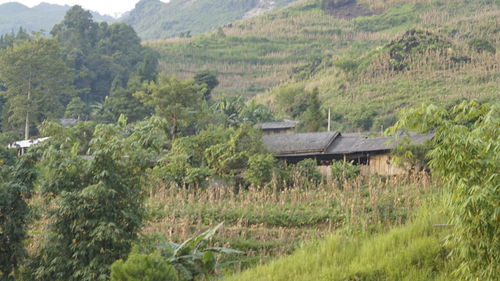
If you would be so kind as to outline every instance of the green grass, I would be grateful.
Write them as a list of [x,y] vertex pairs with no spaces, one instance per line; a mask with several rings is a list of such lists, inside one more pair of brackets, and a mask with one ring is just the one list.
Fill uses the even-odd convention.
[[352,22],[356,30],[371,32],[387,31],[392,32],[399,32],[410,28],[420,22],[419,14],[431,7],[422,3],[412,3],[410,4],[402,4],[389,9],[383,13],[379,15],[368,16],[355,18]]
[[449,273],[454,269],[447,259],[448,249],[443,246],[444,237],[450,232],[449,228],[437,227],[433,225],[445,222],[446,218],[439,212],[439,207],[427,208],[422,208],[413,221],[406,225],[394,228],[387,232],[372,234],[366,233],[346,235],[338,234],[330,236],[324,240],[307,244],[291,255],[272,261],[267,264],[252,268],[242,273],[229,276],[223,280],[263,280],[282,281],[289,280],[308,280],[351,281],[359,280],[368,281],[397,281],[406,280],[411,281],[454,280]]

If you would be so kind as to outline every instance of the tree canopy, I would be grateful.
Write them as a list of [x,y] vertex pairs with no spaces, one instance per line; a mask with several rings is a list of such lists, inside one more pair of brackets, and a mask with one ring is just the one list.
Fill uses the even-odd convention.
[[9,124],[13,127],[20,128],[24,122],[24,138],[28,139],[32,130],[45,119],[62,116],[64,112],[65,105],[74,92],[71,84],[72,78],[70,70],[61,57],[59,46],[55,40],[36,37],[7,48],[0,53],[0,79],[6,90],[1,94],[7,99],[6,108]]

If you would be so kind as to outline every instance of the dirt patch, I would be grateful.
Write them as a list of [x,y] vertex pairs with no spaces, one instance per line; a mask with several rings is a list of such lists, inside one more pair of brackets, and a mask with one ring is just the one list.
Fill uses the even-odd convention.
[[369,16],[375,14],[375,13],[358,3],[354,0],[331,0],[329,1],[325,1],[323,8],[326,12],[335,17],[349,20],[357,17],[364,16]]

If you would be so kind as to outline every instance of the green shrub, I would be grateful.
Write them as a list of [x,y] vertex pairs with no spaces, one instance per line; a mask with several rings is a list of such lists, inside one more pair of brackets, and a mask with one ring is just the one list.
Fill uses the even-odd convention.
[[335,179],[350,179],[356,177],[359,173],[360,172],[358,167],[349,162],[341,161],[335,161],[331,166],[332,177]]
[[249,157],[248,163],[248,167],[244,174],[244,177],[247,182],[254,186],[259,186],[261,187],[271,182],[274,168],[276,163],[276,159],[270,154],[257,154]]
[[296,164],[294,168],[298,175],[303,179],[309,183],[317,184],[321,182],[322,178],[321,174],[317,168],[317,164],[315,160],[311,159],[305,159]]
[[186,170],[186,174],[184,179],[184,183],[187,185],[191,186],[198,187],[202,186],[206,181],[212,174],[212,173],[209,168],[202,166],[204,167],[199,167],[189,168]]
[[377,112],[373,109],[362,105],[362,106],[356,109],[352,110],[348,117],[351,122],[353,127],[361,129],[365,131],[369,131],[371,128],[373,124],[374,118],[377,114]]
[[187,161],[180,158],[175,158],[170,160],[170,162],[157,166],[153,168],[148,171],[149,175],[155,179],[160,182],[174,183],[179,186],[183,186],[185,182],[186,173],[187,173],[188,166],[185,161]]
[[[194,237],[188,239],[180,244],[165,242],[165,238],[161,235],[156,235],[148,237],[134,248],[134,252],[141,253],[141,255],[132,254],[131,256],[144,266],[133,266],[134,259],[130,261],[131,266],[127,266],[128,260],[125,264],[121,261],[114,264],[116,268],[115,272],[117,277],[126,276],[122,272],[129,273],[135,277],[135,273],[148,272],[152,274],[157,274],[155,269],[165,268],[164,264],[170,264],[168,271],[176,270],[181,280],[207,280],[216,273],[216,269],[223,268],[225,264],[221,264],[218,258],[218,254],[243,254],[243,252],[227,248],[219,247],[207,247],[210,241],[223,223],[222,223]],[[176,279],[146,279],[149,280],[178,280]],[[129,280],[137,280],[135,279],[125,279],[116,279],[116,281]],[[171,274],[167,276],[175,276]]]
[[451,47],[451,43],[445,40],[439,36],[431,32],[421,30],[411,29],[398,39],[393,41],[388,45],[391,68],[396,71],[404,71],[408,66],[407,59],[418,54],[423,54],[429,50],[438,51],[443,51]]
[[175,268],[166,262],[162,257],[154,255],[136,254],[131,254],[126,261],[120,260],[116,261],[111,267],[111,281],[175,281],[179,280]]
[[492,54],[494,54],[496,53],[496,49],[494,45],[489,41],[484,39],[479,39],[475,38],[477,39],[473,39],[468,42],[469,47],[477,52],[481,53],[482,52],[488,52]]

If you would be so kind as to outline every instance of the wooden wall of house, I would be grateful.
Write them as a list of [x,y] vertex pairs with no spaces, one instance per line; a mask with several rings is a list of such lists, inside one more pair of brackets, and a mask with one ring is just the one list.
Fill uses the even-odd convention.
[[392,163],[390,155],[386,154],[381,154],[377,155],[369,155],[369,165],[362,165],[358,166],[362,175],[381,175],[385,176],[402,175],[406,174],[407,170],[396,165],[396,164]]

